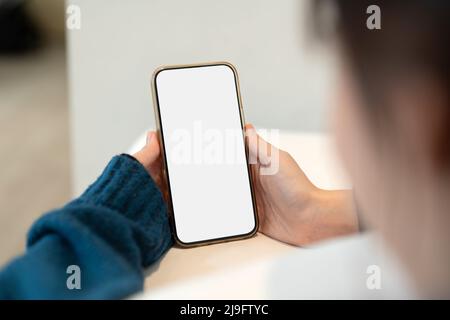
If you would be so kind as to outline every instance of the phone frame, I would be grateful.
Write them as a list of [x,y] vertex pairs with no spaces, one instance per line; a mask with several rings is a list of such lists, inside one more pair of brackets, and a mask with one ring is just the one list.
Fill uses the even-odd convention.
[[[249,163],[248,146],[246,142],[244,126],[245,122],[242,105],[242,100],[240,92],[239,80],[237,70],[231,63],[223,61],[214,62],[190,64],[170,65],[158,67],[152,75],[151,82],[151,87],[157,136],[159,140],[162,157],[163,176],[164,182],[167,187],[167,199],[169,219],[173,236],[177,245],[185,248],[231,241],[249,238],[256,234],[259,228],[259,222],[253,180],[253,171]],[[233,72],[237,98],[238,102],[243,141],[244,141],[245,152],[247,168],[247,172],[249,180],[255,224],[254,228],[249,232],[244,234],[224,237],[197,241],[188,243],[181,241],[178,237],[176,230],[175,218],[173,210],[172,196],[165,149],[165,145],[163,135],[163,127],[160,114],[160,110],[158,94],[156,80],[159,73],[165,70],[183,69],[190,68],[212,67],[210,66],[225,66],[230,68]]]

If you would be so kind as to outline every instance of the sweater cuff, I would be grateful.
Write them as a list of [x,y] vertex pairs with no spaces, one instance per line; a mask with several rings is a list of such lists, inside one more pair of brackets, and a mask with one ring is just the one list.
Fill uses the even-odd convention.
[[100,176],[76,201],[105,207],[117,211],[134,220],[139,219],[144,212],[153,211],[160,209],[165,206],[162,195],[160,191],[145,168],[134,158],[125,154],[113,157]]

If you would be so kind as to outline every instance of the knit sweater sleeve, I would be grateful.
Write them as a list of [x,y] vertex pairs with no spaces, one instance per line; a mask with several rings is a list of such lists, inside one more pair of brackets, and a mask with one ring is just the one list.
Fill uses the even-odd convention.
[[98,179],[78,198],[61,208],[45,214],[33,224],[28,235],[26,253],[12,261],[0,273],[0,299],[85,299],[122,298],[143,289],[143,268],[157,261],[172,244],[172,239],[165,204],[158,188],[141,164],[129,156],[121,155],[113,158]]

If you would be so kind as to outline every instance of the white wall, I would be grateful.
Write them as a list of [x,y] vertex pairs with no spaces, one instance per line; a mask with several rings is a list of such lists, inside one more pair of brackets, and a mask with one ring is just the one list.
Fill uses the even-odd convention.
[[230,61],[237,67],[240,77],[246,119],[259,127],[265,127],[311,131],[322,130],[324,126],[324,96],[329,85],[329,64],[320,50],[311,50],[311,44],[305,41],[305,1],[289,0],[278,1],[268,0],[177,0],[71,0],[67,2],[81,7],[81,30],[68,31],[68,51],[72,140],[73,185],[75,194],[81,192],[100,172],[111,156],[124,151],[143,130],[153,126],[154,120],[150,89],[150,76],[156,67],[165,64],[177,64],[224,60]]

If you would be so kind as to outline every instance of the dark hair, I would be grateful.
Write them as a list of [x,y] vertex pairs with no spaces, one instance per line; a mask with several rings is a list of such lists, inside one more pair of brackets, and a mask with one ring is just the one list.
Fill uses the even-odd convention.
[[[325,23],[321,18],[321,13],[326,6],[331,6],[334,11],[336,34],[347,58],[368,101],[369,105],[383,97],[386,87],[402,77],[407,77],[415,73],[431,75],[448,93],[450,87],[449,58],[450,2],[443,0],[391,0],[377,1],[355,0],[320,0],[314,2],[318,34],[324,35],[323,27]],[[370,5],[377,5],[381,12],[381,30],[371,30],[366,27],[367,18],[371,15],[365,12]]]
[[[443,0],[386,0],[378,1],[356,0],[316,0],[314,6],[316,31],[322,36],[327,36],[328,30],[322,27],[330,25],[322,19],[324,9],[332,9],[334,20],[334,26],[330,29],[337,32],[331,35],[336,36],[339,44],[356,80],[358,88],[370,110],[367,114],[371,119],[371,123],[378,128],[385,128],[390,119],[386,114],[390,106],[388,96],[391,89],[403,84],[406,78],[418,79],[425,76],[437,84],[442,95],[444,109],[440,111],[442,122],[436,133],[436,158],[444,168],[449,169],[450,157],[450,75],[449,70],[450,44],[449,40],[450,20],[450,2]],[[381,16],[381,29],[370,30],[366,25],[367,20],[370,15],[366,11],[370,5],[376,5],[380,8]]]

